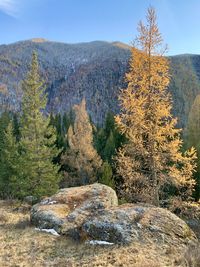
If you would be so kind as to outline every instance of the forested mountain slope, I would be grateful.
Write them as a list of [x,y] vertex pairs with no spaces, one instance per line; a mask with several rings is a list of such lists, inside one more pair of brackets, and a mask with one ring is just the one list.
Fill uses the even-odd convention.
[[[49,95],[48,104],[48,111],[61,112],[68,111],[74,104],[79,103],[84,96],[87,102],[87,108],[92,118],[95,123],[102,123],[108,110],[116,112],[119,110],[117,98],[119,89],[125,87],[124,75],[127,68],[130,55],[130,46],[117,42],[112,43],[97,41],[88,43],[70,44],[52,42],[42,39],[34,39],[26,41],[18,42],[13,44],[0,46],[0,89],[8,89],[10,95],[1,94],[1,99],[8,108],[19,111],[21,95],[20,83],[27,71],[33,49],[38,52],[40,66],[42,74],[47,83],[47,90]],[[172,92],[174,104],[174,113],[179,119],[179,126],[185,127],[187,120],[188,113],[196,95],[200,92],[200,56],[194,55],[181,55],[179,56],[170,57],[172,77],[171,81],[170,90]]]

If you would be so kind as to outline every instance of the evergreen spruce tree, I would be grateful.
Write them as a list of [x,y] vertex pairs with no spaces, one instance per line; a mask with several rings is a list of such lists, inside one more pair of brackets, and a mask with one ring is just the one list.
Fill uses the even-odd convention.
[[84,98],[79,105],[74,106],[75,115],[75,119],[74,126],[70,126],[67,133],[67,138],[69,147],[63,155],[62,158],[62,163],[65,167],[65,175],[64,184],[67,186],[82,185],[95,182],[98,178],[98,172],[102,164],[102,161],[98,154],[93,145],[93,134],[92,127],[89,120],[89,117],[86,110],[86,103]]
[[109,111],[106,116],[105,124],[104,129],[107,136],[111,135],[110,134],[110,131],[114,132],[116,129],[116,125],[114,115],[111,111]]
[[115,184],[113,176],[112,168],[110,164],[109,164],[108,161],[104,162],[101,168],[101,173],[99,181],[101,183],[111,187],[111,188],[115,189]]
[[189,113],[188,119],[187,132],[187,140],[188,146],[194,146],[198,149],[200,149],[200,95],[196,95],[198,96],[196,97]]
[[13,116],[13,128],[14,136],[15,136],[17,141],[21,140],[20,139],[20,130],[19,119],[16,113],[14,113]]
[[116,117],[116,121],[121,131],[126,137],[128,141],[119,152],[117,158],[117,174],[123,178],[124,184],[123,194],[133,201],[135,200],[148,201],[158,205],[162,194],[163,187],[167,184],[173,185],[182,196],[185,197],[191,194],[195,183],[192,177],[195,166],[194,161],[196,157],[194,149],[188,151],[183,155],[180,151],[182,144],[180,137],[180,130],[175,128],[177,120],[171,116],[171,97],[167,89],[169,82],[169,66],[167,58],[163,56],[164,51],[162,48],[162,38],[157,25],[155,11],[153,8],[149,8],[147,14],[147,26],[140,22],[138,26],[139,35],[136,39],[132,50],[132,54],[129,71],[126,75],[126,79],[128,84],[127,88],[121,91],[119,99],[121,107],[121,113]]
[[56,144],[58,148],[63,148],[65,144],[64,139],[64,135],[62,129],[62,117],[60,113],[58,114],[56,114],[54,118],[54,126],[56,130],[57,137],[56,140]]
[[199,199],[200,197],[200,95],[197,95],[191,108],[188,119],[187,132],[186,140],[187,146],[188,147],[194,146],[197,151],[198,158],[197,163],[197,172],[195,176],[197,184],[196,185],[196,199]]
[[39,69],[37,55],[34,51],[32,58],[31,66],[26,78],[22,84],[23,93],[21,125],[21,134],[20,147],[21,151],[20,164],[21,167],[20,172],[20,188],[18,193],[20,198],[26,195],[31,195],[39,198],[39,197],[53,194],[58,188],[58,184],[61,176],[58,174],[59,168],[58,166],[52,163],[53,158],[58,155],[58,151],[55,146],[56,136],[54,128],[49,125],[49,117],[44,115],[44,111],[47,101],[47,97],[45,93],[44,83],[39,74]]
[[112,131],[111,130],[108,138],[106,142],[106,144],[104,150],[104,159],[108,161],[109,162],[113,161],[112,160],[112,156],[113,157],[115,153],[116,147],[114,136]]
[[4,112],[1,114],[0,121],[0,161],[2,156],[1,155],[3,150],[5,146],[5,131],[8,126],[11,119],[10,118],[10,114],[8,112]]
[[4,149],[2,150],[0,164],[0,194],[1,198],[14,198],[18,196],[18,190],[20,186],[20,183],[18,183],[18,178],[19,160],[18,143],[17,145],[16,139],[14,135],[14,131],[12,122],[10,122],[5,132],[4,133]]
[[72,121],[70,113],[64,113],[64,114],[62,118],[62,126],[63,124],[62,131],[63,135],[65,136],[65,135],[68,130],[71,124],[72,125],[73,123],[73,119]]
[[98,153],[101,157],[103,160],[104,154],[104,150],[106,143],[106,141],[107,137],[105,133],[104,128],[97,127],[96,130],[95,132],[94,130],[94,144],[96,149]]
[[115,122],[114,114],[112,112],[108,112],[107,116],[106,117],[105,123],[103,128],[97,127],[96,131],[94,133],[95,146],[97,150],[98,153],[104,161],[108,161],[109,163],[113,163],[112,162],[117,150],[120,148],[125,141],[125,137],[119,131]]
[[49,125],[53,126],[54,128],[55,124],[55,120],[54,115],[51,111],[49,117]]
[[62,117],[60,113],[59,113],[55,115],[55,126],[57,130],[58,134],[58,135],[62,136]]

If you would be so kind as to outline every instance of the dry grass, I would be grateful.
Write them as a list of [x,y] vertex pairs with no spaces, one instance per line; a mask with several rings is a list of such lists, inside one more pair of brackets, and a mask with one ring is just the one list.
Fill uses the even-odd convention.
[[195,248],[192,247],[187,250],[185,254],[184,260],[187,266],[194,267],[200,267],[200,246],[199,246]]
[[173,212],[179,216],[183,218],[190,219],[195,219],[200,220],[200,200],[199,202],[195,202],[183,201],[179,198],[177,197],[173,197],[175,198],[172,198],[170,203],[168,204],[168,208]]
[[195,247],[191,245],[185,252],[183,256],[176,259],[175,264],[176,262],[176,266],[193,267],[200,267],[200,245]]
[[[16,208],[14,203],[8,204],[4,202],[0,202],[0,267],[49,267],[53,266],[64,267],[131,267],[156,267],[179,266],[187,266],[181,257],[176,263],[176,265],[173,263],[175,258],[180,254],[180,250],[175,251],[166,246],[156,246],[152,243],[147,243],[143,244],[139,243],[135,243],[131,246],[123,247],[116,246],[108,247],[93,246],[83,243],[82,244],[73,242],[65,237],[58,237],[45,233],[36,231],[29,223],[29,213],[27,208],[25,213],[23,207]],[[193,267],[199,267],[199,265],[190,265]],[[188,261],[189,263],[189,256],[187,256]]]

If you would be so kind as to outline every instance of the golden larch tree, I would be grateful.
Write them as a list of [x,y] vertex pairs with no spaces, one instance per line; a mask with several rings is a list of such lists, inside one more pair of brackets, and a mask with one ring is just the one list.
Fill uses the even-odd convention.
[[64,182],[64,186],[69,186],[82,185],[95,182],[98,178],[98,172],[102,164],[102,160],[95,149],[93,145],[93,131],[86,108],[86,102],[84,98],[79,105],[75,105],[73,109],[74,109],[75,113],[75,120],[74,125],[69,127],[67,134],[67,138],[69,147],[62,157],[62,164],[65,165],[66,170],[64,174],[65,175]]
[[141,21],[138,26],[138,34],[131,51],[132,55],[130,61],[129,72],[126,74],[127,88],[121,91],[119,97],[121,109],[120,115],[116,116],[116,121],[122,133],[126,136],[128,141],[118,153],[116,159],[117,173],[122,179],[124,184],[123,191],[124,195],[131,201],[147,201],[152,203],[158,205],[161,197],[164,185],[168,185],[178,189],[185,195],[191,194],[194,184],[192,176],[195,166],[194,161],[196,157],[195,150],[192,149],[183,155],[180,151],[182,146],[182,141],[180,137],[180,130],[175,128],[178,119],[172,117],[171,111],[172,107],[171,96],[167,90],[170,80],[168,59],[164,55],[163,40],[157,25],[155,10],[150,7],[147,12],[147,22],[145,26]]

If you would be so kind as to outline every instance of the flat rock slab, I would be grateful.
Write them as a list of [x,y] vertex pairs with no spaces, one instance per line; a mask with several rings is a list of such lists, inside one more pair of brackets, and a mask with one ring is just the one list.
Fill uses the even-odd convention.
[[78,240],[98,240],[118,244],[129,244],[135,240],[143,242],[150,240],[154,242],[163,244],[165,243],[171,246],[180,245],[186,245],[196,240],[195,233],[188,227],[186,223],[168,210],[156,207],[146,204],[126,204],[118,206],[118,200],[115,191],[109,187],[101,184],[94,184],[78,187],[62,189],[56,194],[51,197],[44,200],[41,203],[34,205],[31,211],[31,221],[37,228],[54,229],[60,234],[66,235]]

